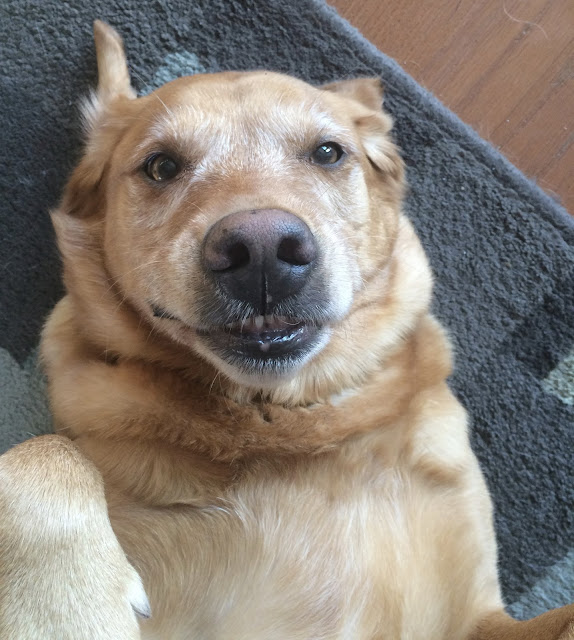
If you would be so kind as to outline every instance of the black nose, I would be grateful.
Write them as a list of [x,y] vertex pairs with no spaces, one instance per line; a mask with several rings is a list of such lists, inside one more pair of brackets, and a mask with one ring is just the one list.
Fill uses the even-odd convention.
[[270,309],[282,300],[297,293],[305,286],[313,269],[318,253],[316,241],[307,224],[297,216],[286,211],[273,209],[234,212],[219,221],[208,231],[203,244],[203,262],[205,268],[231,298],[249,303],[262,314],[269,313]]

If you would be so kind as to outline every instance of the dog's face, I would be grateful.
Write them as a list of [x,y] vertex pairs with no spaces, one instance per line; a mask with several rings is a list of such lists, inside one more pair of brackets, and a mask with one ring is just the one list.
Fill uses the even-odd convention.
[[341,83],[318,89],[291,77],[265,72],[202,75],[175,80],[143,99],[121,97],[88,113],[93,125],[87,152],[68,188],[63,207],[77,217],[99,217],[102,221],[101,251],[107,275],[117,292],[154,330],[200,354],[237,383],[271,387],[296,373],[328,343],[332,334],[351,312],[357,294],[388,259],[396,229],[402,182],[402,164],[388,136],[391,120],[379,109],[382,97],[379,83],[371,79]]

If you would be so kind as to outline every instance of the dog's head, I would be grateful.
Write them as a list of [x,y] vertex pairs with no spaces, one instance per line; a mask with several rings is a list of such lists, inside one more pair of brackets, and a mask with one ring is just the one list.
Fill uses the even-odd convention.
[[[384,272],[396,244],[403,184],[403,164],[389,134],[392,120],[381,110],[382,90],[378,79],[344,81],[317,88],[291,77],[265,72],[205,74],[173,80],[147,97],[137,98],[131,89],[121,40],[109,26],[95,23],[99,76],[98,92],[85,109],[88,128],[87,152],[71,179],[54,218],[72,295],[95,278],[94,263],[98,264],[100,283],[115,300],[83,298],[88,308],[108,304],[108,318],[116,317],[120,307],[130,310],[148,330],[148,341],[159,335],[204,358],[233,381],[255,388],[277,387],[300,372],[336,339],[362,340],[348,336],[349,319],[385,295]],[[367,333],[364,317],[351,331]],[[337,349],[342,368],[350,367]]]

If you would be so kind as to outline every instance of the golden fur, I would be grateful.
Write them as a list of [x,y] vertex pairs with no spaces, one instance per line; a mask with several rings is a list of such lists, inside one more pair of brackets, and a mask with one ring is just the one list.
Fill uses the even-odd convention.
[[[451,369],[449,341],[429,312],[432,279],[421,246],[401,210],[404,166],[388,134],[392,121],[382,110],[379,82],[369,79],[341,82],[318,89],[292,78],[267,72],[213,74],[179,79],[138,100],[130,86],[121,40],[109,26],[95,22],[100,87],[86,107],[87,147],[53,217],[63,261],[67,294],[48,319],[41,346],[58,434],[29,441],[0,457],[0,554],[0,638],[64,638],[225,639],[514,640],[572,638],[574,612],[566,607],[526,623],[516,623],[502,612],[490,498],[468,440],[465,413],[445,384]],[[292,211],[309,225],[325,258],[325,313],[330,318],[318,348],[288,373],[245,371],[211,351],[199,334],[209,294],[197,257],[208,229],[229,212],[264,208]],[[184,156],[190,168],[165,189],[141,179],[141,159],[159,147]],[[343,142],[350,155],[336,171],[309,166],[299,155],[326,134]],[[163,305],[184,322],[154,316],[149,303]]]

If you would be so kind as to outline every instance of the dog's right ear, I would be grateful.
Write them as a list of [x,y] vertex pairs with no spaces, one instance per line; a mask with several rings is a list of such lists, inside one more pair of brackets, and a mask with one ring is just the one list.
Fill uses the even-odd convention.
[[136,97],[136,93],[131,86],[127,63],[122,39],[115,29],[100,20],[96,20],[93,27],[98,69],[98,84],[97,89],[84,104],[83,111],[87,132],[90,133],[97,125],[100,119],[105,113],[108,107],[118,98],[125,98],[132,99]]
[[77,217],[88,217],[101,209],[102,195],[100,185],[105,176],[107,162],[127,121],[123,116],[137,95],[131,86],[122,39],[112,27],[97,19],[94,23],[94,36],[96,49],[98,72],[98,89],[82,104],[82,113],[87,141],[84,156],[72,174],[66,186],[58,213],[68,214]]

